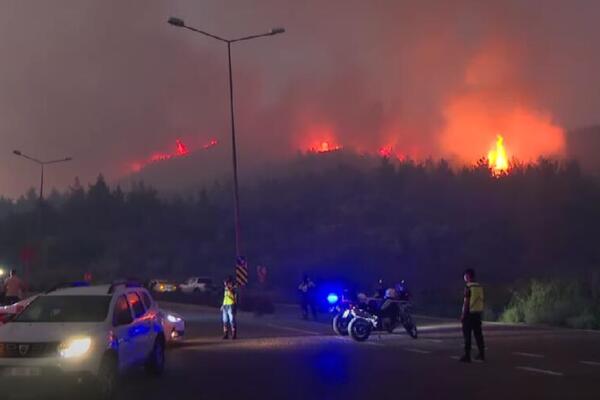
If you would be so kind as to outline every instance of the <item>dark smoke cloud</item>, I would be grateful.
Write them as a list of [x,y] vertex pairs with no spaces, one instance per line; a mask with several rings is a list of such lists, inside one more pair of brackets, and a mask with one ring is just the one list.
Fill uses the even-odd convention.
[[130,163],[170,149],[178,136],[195,146],[214,136],[228,147],[226,55],[223,45],[165,24],[168,15],[182,15],[189,23],[228,37],[263,31],[280,24],[287,28],[287,34],[235,46],[234,57],[241,162],[288,157],[304,145],[304,136],[312,124],[331,127],[342,145],[370,150],[388,143],[417,156],[450,156],[439,139],[447,122],[443,111],[448,102],[473,90],[464,77],[474,58],[497,43],[510,50],[497,57],[508,59],[516,72],[505,76],[492,65],[488,76],[484,76],[486,99],[504,96],[503,101],[520,103],[550,117],[553,123],[566,129],[597,123],[600,95],[595,85],[600,64],[598,43],[600,4],[592,1],[532,0],[480,1],[336,0],[332,1],[232,0],[173,0],[169,1],[71,0],[37,1],[5,0],[0,17],[0,137],[4,145],[0,157],[0,189],[13,197],[38,181],[38,169],[10,154],[14,148],[47,158],[71,155],[76,159],[69,165],[57,165],[49,172],[49,184],[64,188],[77,175],[88,182],[101,172],[114,181],[122,178]]

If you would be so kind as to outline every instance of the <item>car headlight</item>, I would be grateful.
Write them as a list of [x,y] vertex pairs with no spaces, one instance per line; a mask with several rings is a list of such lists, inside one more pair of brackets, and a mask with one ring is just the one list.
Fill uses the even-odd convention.
[[89,350],[91,346],[91,338],[87,337],[70,340],[66,342],[61,343],[59,347],[59,352],[61,357],[66,358],[70,358],[79,357],[85,355]]
[[168,314],[167,316],[167,320],[172,323],[176,323],[181,321],[182,319],[179,317],[175,316],[171,314]]

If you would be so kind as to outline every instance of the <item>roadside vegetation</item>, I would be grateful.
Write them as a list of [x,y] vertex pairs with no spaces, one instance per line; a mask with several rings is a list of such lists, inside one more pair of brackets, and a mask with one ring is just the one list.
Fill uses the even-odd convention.
[[584,329],[600,329],[600,282],[599,275],[595,274],[592,279],[586,281],[553,279],[549,280],[533,280],[524,288],[513,293],[512,300],[499,319],[504,322],[523,322],[531,324],[544,324]]

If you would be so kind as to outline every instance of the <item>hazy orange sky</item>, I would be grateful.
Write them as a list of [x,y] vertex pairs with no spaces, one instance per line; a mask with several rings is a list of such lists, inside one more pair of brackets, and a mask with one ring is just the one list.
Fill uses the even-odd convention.
[[596,75],[600,67],[600,3],[592,1],[536,0],[429,0],[421,1],[395,0],[289,0],[130,0],[55,0],[51,2],[4,1],[0,17],[0,138],[4,149],[0,154],[0,193],[13,197],[38,184],[39,169],[11,154],[15,148],[41,158],[74,157],[70,164],[53,166],[48,172],[48,185],[64,189],[77,175],[86,183],[102,171],[111,181],[122,177],[131,163],[171,149],[180,137],[192,151],[214,137],[224,146],[229,146],[226,55],[224,45],[166,24],[170,15],[182,16],[189,24],[228,37],[268,31],[273,26],[285,26],[286,34],[233,46],[241,166],[249,159],[285,157],[324,139],[319,132],[340,145],[374,153],[383,146],[392,146],[396,153],[416,157],[444,157],[467,163],[487,154],[498,134],[503,134],[510,155],[526,160],[564,152],[564,136],[569,129],[599,123],[600,96]]

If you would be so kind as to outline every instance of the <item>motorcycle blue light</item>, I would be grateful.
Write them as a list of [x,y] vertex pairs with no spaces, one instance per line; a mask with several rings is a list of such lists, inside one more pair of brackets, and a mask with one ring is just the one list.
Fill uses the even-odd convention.
[[334,293],[330,293],[327,297],[327,300],[329,304],[334,304],[338,302],[338,295]]

